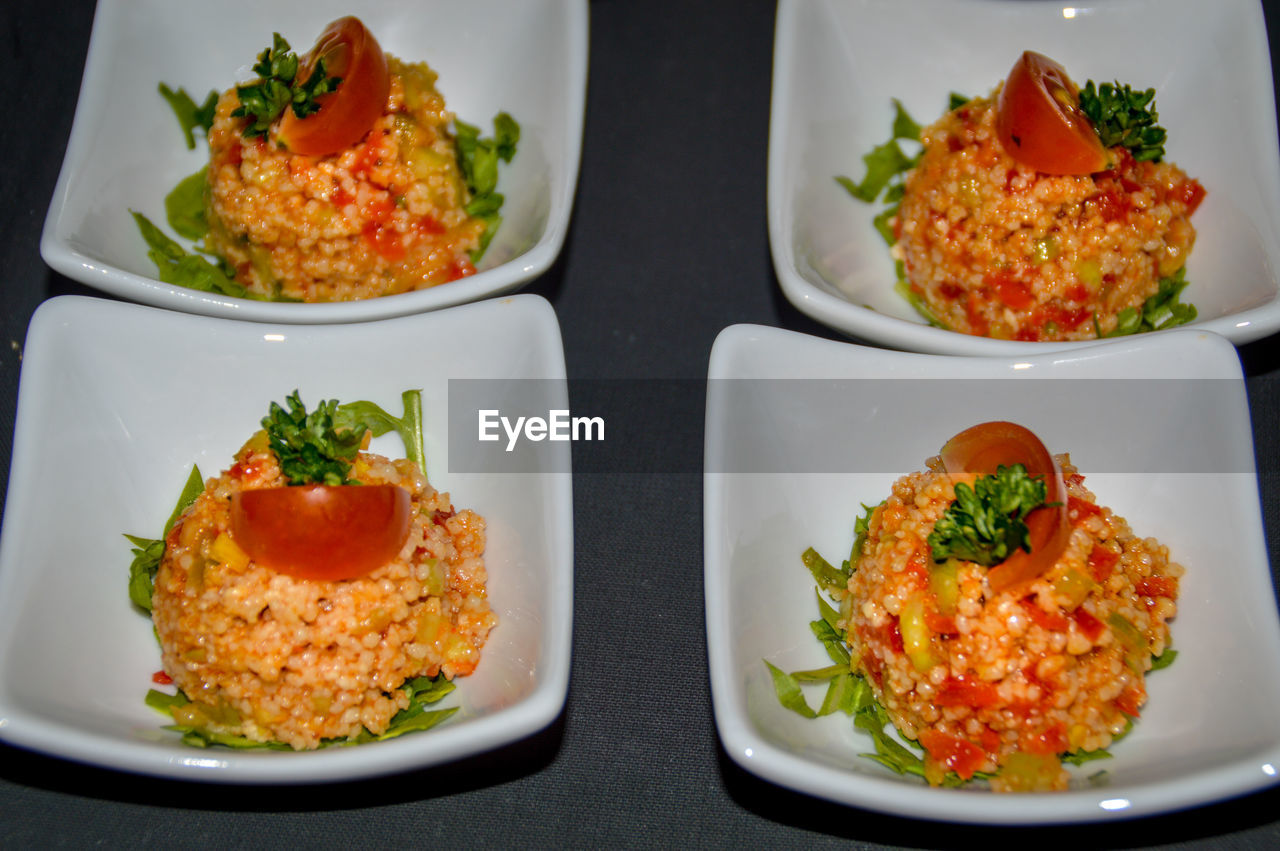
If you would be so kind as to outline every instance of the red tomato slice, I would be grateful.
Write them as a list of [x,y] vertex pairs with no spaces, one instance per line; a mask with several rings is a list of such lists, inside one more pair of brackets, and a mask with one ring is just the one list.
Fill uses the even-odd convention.
[[1048,174],[1065,175],[1083,175],[1105,170],[1111,159],[1089,119],[1078,107],[1078,90],[1061,65],[1040,54],[1027,50],[1013,67],[999,94],[996,127],[999,139],[1010,156],[1027,166]]
[[1061,472],[1050,453],[1034,433],[1020,425],[1003,420],[976,425],[954,436],[942,447],[941,458],[944,469],[951,475],[989,475],[995,473],[998,467],[1022,463],[1031,477],[1044,476],[1046,484],[1046,504],[1026,516],[1031,552],[1019,549],[988,571],[987,578],[993,592],[998,593],[1039,576],[1052,567],[1067,545],[1071,532],[1067,509],[1066,487]]
[[407,491],[395,485],[307,485],[245,490],[232,496],[230,533],[233,539],[253,561],[282,573],[308,580],[340,580],[358,578],[396,557],[408,536],[410,521],[410,497]]
[[296,118],[291,108],[285,111],[276,129],[276,139],[292,152],[312,156],[323,156],[341,151],[353,145],[365,136],[384,110],[390,86],[388,64],[380,45],[359,19],[348,16],[329,23],[310,52],[301,62],[297,80],[307,80],[318,59],[324,58],[326,74],[343,79],[334,92],[317,98],[318,111],[302,119]]

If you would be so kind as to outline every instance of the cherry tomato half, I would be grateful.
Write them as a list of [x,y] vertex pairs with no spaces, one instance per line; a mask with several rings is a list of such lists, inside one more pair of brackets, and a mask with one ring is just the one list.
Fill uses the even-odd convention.
[[1109,166],[1110,158],[1090,120],[1078,107],[1078,91],[1061,65],[1040,54],[1029,51],[1022,54],[1005,81],[998,98],[996,125],[998,137],[1006,151],[1016,160],[1038,171],[1058,175],[1082,175],[1104,170]]
[[385,108],[390,85],[388,64],[380,45],[359,19],[349,15],[330,23],[300,65],[297,79],[306,81],[319,58],[324,60],[326,74],[342,79],[334,92],[317,98],[318,111],[304,118],[298,119],[290,108],[285,111],[276,130],[276,139],[292,152],[312,156],[323,156],[341,151],[353,145],[366,135]]
[[277,571],[303,579],[333,581],[360,577],[396,557],[408,536],[410,521],[410,498],[407,491],[395,485],[306,485],[244,490],[232,496],[230,532],[233,539],[253,561]]
[[1036,578],[1051,568],[1066,548],[1071,532],[1067,509],[1066,487],[1061,472],[1050,453],[1034,433],[1020,425],[1003,420],[976,425],[954,436],[942,447],[941,458],[945,470],[952,475],[974,474],[987,475],[995,473],[998,467],[1021,463],[1031,477],[1043,476],[1046,483],[1046,504],[1028,514],[1025,521],[1029,532],[1030,552],[1018,549],[1004,561],[992,567],[987,574],[988,582],[995,593]]

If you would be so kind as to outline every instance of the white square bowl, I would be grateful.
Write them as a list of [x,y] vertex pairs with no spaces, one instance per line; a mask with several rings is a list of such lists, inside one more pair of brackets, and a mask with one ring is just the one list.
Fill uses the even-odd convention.
[[[72,133],[41,238],[41,255],[55,271],[114,295],[161,307],[221,317],[292,323],[336,323],[400,316],[477,300],[515,289],[546,271],[560,252],[568,227],[580,160],[587,70],[588,16],[586,0],[420,0],[325,0],[265,3],[254,0],[201,3],[190,0],[103,0],[98,4]],[[138,210],[166,230],[163,198],[179,181],[208,163],[207,145],[199,139],[195,151],[187,151],[170,107],[157,92],[159,82],[186,89],[199,102],[210,89],[221,91],[253,77],[250,67],[276,31],[285,36],[298,53],[304,52],[328,22],[349,13],[361,18],[387,53],[408,61],[426,61],[439,75],[438,85],[453,113],[488,134],[492,117],[505,109],[521,124],[521,138],[516,156],[501,168],[498,190],[504,195],[503,222],[473,276],[429,289],[360,301],[318,304],[263,302],[205,293],[160,282],[129,210]]]
[[[450,434],[449,385],[457,379],[504,379],[491,385],[516,391],[530,379],[549,395],[567,397],[560,332],[549,303],[535,295],[516,295],[427,314],[345,326],[274,325],[215,319],[100,299],[66,296],[44,303],[32,319],[24,353],[12,463],[0,541],[0,739],[22,747],[116,769],[208,782],[303,783],[342,780],[419,768],[488,750],[532,734],[556,718],[567,696],[572,612],[572,506],[568,447],[562,443],[525,457],[519,470],[473,459],[457,468],[453,444],[468,445],[468,434]],[[459,679],[443,705],[460,709],[439,727],[381,742],[298,753],[189,748],[163,726],[165,718],[142,702],[161,659],[149,618],[132,606],[126,592],[130,546],[121,533],[157,535],[193,462],[208,476],[226,468],[268,408],[297,387],[308,406],[329,398],[375,401],[396,414],[402,390],[421,388],[425,420],[427,467],[433,486],[487,518],[488,591],[498,620],[475,674]],[[373,450],[400,457],[404,451],[394,435],[376,439]]]
[[1085,5],[1007,0],[780,0],[777,21],[768,161],[768,232],[782,292],[802,312],[853,338],[899,349],[946,354],[1014,355],[1081,346],[1089,343],[1031,343],[988,339],[931,327],[892,289],[896,278],[889,250],[870,222],[880,206],[857,201],[834,181],[838,174],[860,180],[865,168],[861,157],[888,138],[894,97],[924,126],[940,117],[950,92],[983,96],[1003,80],[1023,50],[1037,50],[1062,63],[1077,82],[1119,80],[1139,88],[1154,87],[1161,124],[1169,130],[1168,158],[1200,181],[1209,193],[1192,221],[1199,233],[1186,269],[1190,284],[1182,295],[1200,314],[1193,326],[1218,333],[1239,344],[1270,335],[1280,328],[1280,166],[1270,57],[1262,13],[1257,0],[1103,0]]
[[[1249,418],[1239,361],[1230,343],[1211,333],[1185,329],[1026,358],[950,357],[890,352],[754,326],[732,326],[721,333],[710,354],[704,484],[705,601],[713,710],[725,751],[743,768],[776,783],[848,805],[911,817],[960,822],[1015,824],[1103,820],[1151,814],[1240,794],[1274,783],[1280,766],[1280,681],[1280,629],[1262,528]],[[831,662],[807,625],[818,617],[813,580],[799,558],[810,545],[836,563],[852,544],[854,518],[886,497],[894,480],[923,466],[950,436],[975,423],[997,419],[1017,421],[1036,431],[1052,452],[1068,451],[1100,502],[1129,520],[1136,535],[1157,537],[1186,569],[1171,630],[1177,661],[1147,679],[1149,699],[1132,733],[1109,749],[1114,757],[1075,769],[1070,791],[1003,796],[976,788],[934,789],[859,756],[874,746],[842,713],[810,721],[779,705],[764,659],[786,671],[822,668]],[[1101,768],[1107,772],[1105,786],[1087,780]],[[807,697],[812,707],[821,700],[821,686]]]

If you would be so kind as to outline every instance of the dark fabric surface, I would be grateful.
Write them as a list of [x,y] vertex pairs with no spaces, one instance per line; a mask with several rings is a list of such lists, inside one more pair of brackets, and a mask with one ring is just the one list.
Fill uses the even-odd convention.
[[[228,847],[376,845],[475,847],[875,846],[958,847],[989,841],[990,830],[916,822],[840,807],[777,788],[739,769],[721,750],[711,714],[703,615],[701,512],[702,389],[711,343],[725,325],[751,321],[836,339],[785,303],[773,274],[766,232],[765,171],[774,4],[760,0],[598,0],[591,4],[590,78],[583,155],[574,221],[562,255],[551,271],[527,288],[551,300],[560,323],[572,379],[670,378],[640,404],[614,398],[619,381],[580,381],[577,409],[608,408],[641,430],[666,435],[681,461],[673,463],[661,441],[640,441],[622,471],[600,464],[575,476],[575,643],[569,699],[561,717],[548,729],[518,744],[448,766],[356,784],[258,789],[162,781],[90,768],[0,745],[0,847]],[[98,294],[49,272],[38,255],[39,235],[67,140],[91,23],[91,1],[50,3],[6,2],[0,9],[0,79],[9,118],[0,127],[0,283],[5,297],[0,313],[0,456],[10,456],[22,341],[32,312],[44,299],[63,293]],[[1053,838],[1073,847],[1187,846],[1280,847],[1280,789],[1194,810],[1108,826],[1054,829]],[[1243,348],[1272,563],[1280,542],[1280,453],[1275,438],[1280,411],[1280,341],[1269,340]],[[1007,830],[997,838],[1015,842],[1033,839],[1028,830]],[[1280,12],[1270,15],[1273,44]]]

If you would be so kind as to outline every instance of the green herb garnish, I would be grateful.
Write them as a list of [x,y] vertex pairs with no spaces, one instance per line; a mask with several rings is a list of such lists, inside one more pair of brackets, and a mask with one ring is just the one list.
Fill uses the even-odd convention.
[[971,487],[965,482],[956,483],[954,501],[939,519],[927,539],[934,561],[956,558],[990,567],[1005,560],[1018,548],[1030,552],[1029,530],[1024,520],[1031,511],[1045,503],[1047,489],[1043,477],[1030,477],[1022,463],[1009,466],[999,465],[995,474],[979,477]]
[[390,431],[396,431],[403,442],[407,458],[419,466],[425,476],[427,472],[424,443],[424,430],[420,390],[407,390],[402,393],[403,415],[399,418],[393,417],[384,409],[370,401],[360,401],[343,404],[337,410],[335,422],[338,426],[360,431],[368,430],[377,438]]
[[[909,158],[901,149],[898,140],[920,141],[921,128],[905,110],[900,102],[894,98],[895,115],[889,140],[862,157],[867,169],[861,182],[855,182],[847,176],[839,176],[834,179],[855,198],[868,203],[874,203],[878,198],[890,206],[890,217],[897,212],[897,202],[901,199],[904,175],[918,163],[919,154]],[[880,229],[887,242],[893,243],[892,235],[887,229]]]
[[1115,337],[1175,327],[1194,321],[1198,314],[1195,305],[1180,302],[1180,294],[1189,283],[1185,278],[1185,266],[1172,275],[1159,279],[1157,292],[1145,300],[1141,308],[1126,307],[1117,314],[1117,326],[1101,337]]
[[194,464],[175,506],[158,540],[125,534],[125,538],[134,546],[131,551],[134,557],[130,565],[128,588],[131,601],[145,611],[150,612],[155,576],[163,556],[167,535],[179,518],[190,506],[203,490],[204,484],[199,468]]
[[197,106],[189,94],[181,87],[175,92],[163,83],[159,83],[159,92],[169,104],[178,120],[182,130],[187,148],[195,149],[194,129],[199,127],[207,134],[214,121],[218,96],[217,91],[210,91],[203,104]]
[[[844,571],[838,571],[811,547],[803,554],[802,561],[819,582],[817,597],[821,618],[810,622],[810,629],[825,649],[833,664],[824,668],[787,672],[764,660],[779,701],[785,708],[811,719],[839,712],[851,717],[855,727],[868,733],[874,745],[874,751],[860,754],[881,764],[900,774],[925,775],[925,762],[922,754],[904,745],[885,730],[891,723],[887,712],[876,700],[872,688],[863,676],[853,670],[844,630],[839,626],[840,614],[823,596],[823,588],[833,591],[828,581],[843,572],[846,577],[855,567],[860,544],[854,551],[854,563],[843,562]],[[820,705],[816,710],[806,702],[802,686],[826,682],[827,686]],[[858,541],[865,540],[865,525],[876,506],[865,507],[865,514],[854,524]],[[957,786],[965,782],[952,770],[944,777],[943,786]],[[985,778],[991,776],[980,773],[974,776]],[[837,597],[843,592],[835,591]]]
[[1105,148],[1122,145],[1129,149],[1135,160],[1159,162],[1163,156],[1166,131],[1156,123],[1158,118],[1154,102],[1155,90],[1133,91],[1128,84],[1106,83],[1096,86],[1091,79],[1079,93],[1079,107],[1091,121]]
[[507,112],[499,112],[494,119],[494,137],[481,138],[479,127],[454,119],[458,166],[472,198],[465,208],[466,214],[484,220],[486,227],[480,238],[479,246],[471,253],[472,263],[478,262],[490,243],[502,220],[499,213],[505,197],[496,191],[499,161],[509,163],[515,155],[520,136],[520,126]]
[[361,401],[339,405],[336,400],[321,401],[309,414],[296,389],[285,399],[288,409],[274,402],[261,422],[267,434],[269,446],[279,460],[283,474],[295,485],[318,483],[333,485],[353,483],[347,477],[367,430],[376,438],[394,429],[405,445],[406,457],[426,472],[420,390],[409,390],[401,393],[405,414],[397,419],[373,402]]
[[169,224],[180,236],[195,241],[202,240],[208,230],[205,203],[208,170],[207,166],[180,181],[165,197],[166,218]]
[[253,294],[248,292],[222,265],[214,263],[202,256],[190,254],[178,243],[169,237],[141,213],[131,211],[140,232],[149,249],[148,256],[156,265],[159,279],[163,282],[200,291],[245,298],[258,298]]
[[[408,681],[401,687],[409,696],[409,705],[394,716],[384,732],[376,735],[365,729],[355,736],[343,739],[328,739],[321,742],[321,748],[387,740],[404,734],[428,729],[437,725],[457,712],[458,707],[434,710],[428,708],[452,692],[457,687],[441,673],[434,677],[419,677]],[[261,742],[247,737],[216,732],[203,726],[190,724],[172,724],[164,728],[182,733],[182,742],[189,746],[204,748],[214,746],[243,749],[293,750],[286,744],[277,741]],[[189,705],[191,701],[180,689],[172,695],[151,688],[143,700],[147,705],[173,718],[175,709]]]
[[268,414],[260,422],[266,431],[270,448],[277,457],[283,474],[292,486],[310,484],[342,485],[350,482],[347,476],[360,448],[364,433],[353,429],[336,429],[334,419],[339,403],[335,400],[322,401],[309,414],[296,389],[286,399],[287,409],[275,402],[271,403]]
[[230,115],[250,119],[242,134],[247,138],[257,136],[266,139],[271,126],[290,106],[296,118],[304,118],[318,111],[320,96],[334,92],[342,79],[327,75],[323,58],[318,59],[312,72],[305,81],[298,82],[299,59],[292,51],[287,41],[278,33],[273,33],[273,46],[263,50],[252,70],[260,76],[258,82],[236,88],[240,104]]

